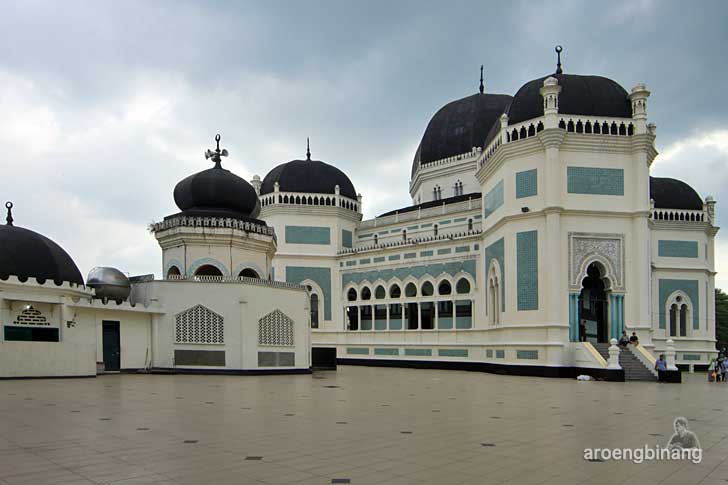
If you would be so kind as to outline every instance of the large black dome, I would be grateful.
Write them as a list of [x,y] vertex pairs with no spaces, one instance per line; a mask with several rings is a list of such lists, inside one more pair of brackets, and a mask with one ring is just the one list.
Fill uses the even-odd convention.
[[66,281],[80,285],[84,284],[81,274],[73,260],[59,245],[42,235],[30,230],[8,224],[0,226],[0,277],[16,276],[22,279],[29,278],[37,278],[39,282],[52,281],[59,285]]
[[357,199],[357,193],[350,179],[339,169],[322,161],[308,160],[294,160],[274,167],[264,178],[261,187],[261,195],[274,192],[274,184],[278,182],[280,192],[288,192],[335,194],[335,185],[339,186],[340,194],[353,199]]
[[469,152],[475,147],[483,148],[488,132],[493,125],[506,110],[512,99],[510,95],[489,94],[480,93],[448,103],[440,109],[431,119],[425,131],[414,158],[412,170],[413,176],[418,167],[441,159]]
[[696,191],[685,182],[672,178],[650,177],[650,197],[654,202],[655,208],[674,209],[703,210],[703,201]]
[[254,188],[247,181],[227,170],[222,168],[218,166],[190,175],[178,183],[174,190],[174,198],[177,205],[183,212],[195,215],[215,215],[248,218],[256,218],[260,210],[259,200]]
[[510,125],[543,116],[543,98],[540,93],[544,80],[552,76],[557,79],[561,88],[558,101],[560,113],[576,115],[587,115],[628,118],[632,116],[631,107],[627,91],[615,81],[601,76],[589,76],[566,74],[551,74],[526,83],[519,89],[513,99],[508,112]]

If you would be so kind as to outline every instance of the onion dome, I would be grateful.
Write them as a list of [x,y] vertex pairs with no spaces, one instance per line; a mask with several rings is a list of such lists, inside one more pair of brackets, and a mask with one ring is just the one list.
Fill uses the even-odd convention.
[[66,251],[53,241],[38,233],[24,228],[14,226],[11,210],[14,205],[10,202],[6,203],[7,212],[6,225],[0,226],[0,278],[5,279],[9,276],[17,276],[22,282],[28,278],[35,278],[40,284],[48,280],[52,281],[57,285],[67,282],[83,285],[83,280],[79,269]]
[[543,81],[549,77],[556,78],[561,89],[558,100],[558,111],[563,114],[628,118],[632,116],[631,104],[626,90],[616,82],[610,79],[600,76],[564,74],[561,65],[561,46],[557,46],[558,61],[556,73],[552,74],[530,81],[522,86],[515,95],[508,111],[509,125],[544,116],[544,102],[540,90],[544,86]]
[[419,167],[444,158],[471,152],[474,147],[484,148],[487,134],[493,125],[506,110],[512,99],[510,95],[494,94],[485,94],[481,68],[481,79],[480,92],[475,94],[449,103],[436,112],[428,124],[417,150],[413,161],[412,172],[413,177]]
[[131,289],[131,285],[127,276],[117,269],[112,267],[95,267],[89,273],[87,277],[87,285],[95,290],[95,297],[102,299],[110,299],[119,302],[123,301],[129,296]]
[[672,178],[650,177],[650,197],[654,202],[654,208],[674,209],[703,210],[703,201],[696,191],[685,182]]
[[210,159],[215,163],[214,167],[189,176],[178,183],[174,190],[174,198],[177,205],[184,214],[194,216],[232,217],[241,219],[256,218],[260,210],[260,205],[255,189],[244,179],[221,167],[221,157],[229,156],[226,149],[221,150],[219,145],[220,135],[215,136],[217,147],[215,151],[207,150],[205,154],[206,159]]
[[261,195],[274,192],[276,183],[279,183],[279,192],[291,192],[325,194],[335,194],[335,188],[338,184],[340,195],[353,199],[357,199],[357,193],[352,183],[345,173],[332,165],[324,162],[311,159],[310,148],[307,148],[307,160],[294,160],[279,165],[272,169],[263,179],[260,191]]

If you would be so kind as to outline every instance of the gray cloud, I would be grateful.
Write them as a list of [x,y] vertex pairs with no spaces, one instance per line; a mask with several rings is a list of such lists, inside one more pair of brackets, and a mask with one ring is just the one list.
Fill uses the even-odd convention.
[[[67,248],[84,272],[97,264],[111,264],[133,273],[159,272],[160,254],[145,225],[176,210],[171,195],[176,181],[209,165],[201,155],[218,131],[231,154],[225,166],[245,177],[265,173],[278,163],[303,156],[306,136],[311,136],[314,156],[343,168],[363,195],[367,217],[410,203],[407,188],[411,158],[429,119],[444,103],[476,92],[479,64],[486,64],[486,90],[512,94],[524,83],[554,70],[553,44],[563,43],[566,72],[607,75],[628,88],[645,81],[652,92],[650,118],[659,125],[658,146],[663,152],[680,141],[725,126],[726,99],[719,84],[728,70],[723,50],[728,34],[723,26],[727,8],[723,2],[705,2],[693,9],[680,2],[614,2],[598,10],[589,2],[313,2],[20,2],[3,4],[4,29],[0,30],[0,147],[4,158],[0,197],[16,201],[18,223],[49,235]],[[686,170],[679,163],[656,162],[654,169],[689,181],[703,195],[710,191],[721,201],[726,153],[711,148],[706,152],[684,152],[694,170]]]

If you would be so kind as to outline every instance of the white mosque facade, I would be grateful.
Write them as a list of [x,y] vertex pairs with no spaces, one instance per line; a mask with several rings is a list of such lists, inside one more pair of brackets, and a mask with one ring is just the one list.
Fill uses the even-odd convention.
[[638,335],[640,345],[628,350],[649,376],[656,355],[667,352],[678,368],[706,365],[715,353],[714,276],[715,203],[679,180],[649,176],[655,156],[656,127],[646,116],[650,92],[640,83],[628,92],[610,78],[564,74],[559,65],[557,72],[526,83],[514,96],[481,92],[445,105],[430,121],[414,158],[409,187],[412,205],[362,221],[362,197],[342,170],[310,158],[285,163],[248,183],[221,167],[222,149],[207,152],[216,165],[178,183],[173,194],[181,211],[150,227],[162,250],[162,278],[134,277],[127,279],[128,293],[116,298],[106,269],[84,283],[72,261],[60,247],[50,253],[46,268],[30,249],[17,249],[22,229],[7,224],[0,232],[4,252],[18,257],[0,257],[0,315],[4,326],[0,349],[0,376],[95,375],[98,370],[139,370],[167,372],[307,372],[313,365],[351,364],[466,369],[530,375],[571,376],[584,373],[615,380],[635,377],[627,358],[609,352],[610,342],[625,333]]

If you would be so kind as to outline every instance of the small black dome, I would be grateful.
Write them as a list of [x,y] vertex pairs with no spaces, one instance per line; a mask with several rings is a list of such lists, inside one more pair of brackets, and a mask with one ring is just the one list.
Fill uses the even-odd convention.
[[80,285],[84,284],[81,274],[73,260],[59,245],[42,235],[27,229],[10,225],[1,225],[0,230],[0,277],[15,276],[22,278],[37,278],[41,283],[45,280],[52,281],[59,285],[66,281]]
[[474,146],[483,148],[488,133],[493,125],[506,110],[512,99],[510,95],[487,94],[479,93],[449,103],[440,109],[429,122],[415,155],[412,170],[412,176],[420,165],[424,165],[445,158],[470,152]]
[[672,178],[650,177],[650,197],[654,202],[655,208],[674,209],[703,210],[703,201],[696,191],[685,182]]
[[261,187],[261,195],[274,192],[274,183],[279,182],[279,191],[284,192],[291,192],[335,194],[335,185],[339,185],[340,194],[353,199],[357,199],[357,193],[350,179],[339,169],[322,161],[308,160],[294,160],[274,167],[264,178]]
[[589,76],[566,74],[552,74],[529,82],[522,86],[515,95],[508,111],[510,125],[543,116],[543,98],[540,93],[544,80],[552,76],[557,79],[561,88],[558,101],[560,113],[576,115],[589,115],[628,118],[632,116],[631,107],[627,91],[615,81],[601,76]]
[[199,214],[204,214],[248,218],[255,218],[260,211],[259,200],[254,188],[247,181],[227,170],[217,166],[189,176],[178,183],[174,190],[174,198],[177,205],[183,212]]

